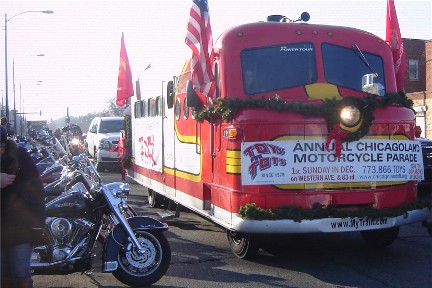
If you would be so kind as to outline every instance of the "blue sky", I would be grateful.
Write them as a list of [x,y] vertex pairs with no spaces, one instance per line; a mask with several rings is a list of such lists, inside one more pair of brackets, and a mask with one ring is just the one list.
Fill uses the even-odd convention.
[[[78,116],[106,108],[106,102],[116,96],[121,34],[124,31],[126,48],[132,70],[133,80],[140,79],[142,93],[145,98],[161,94],[162,80],[169,80],[180,72],[185,60],[191,53],[184,40],[192,0],[142,0],[138,1],[0,1],[0,12],[9,19],[20,12],[29,11],[54,10],[54,14],[50,15],[33,12],[20,15],[8,21],[8,52],[9,106],[13,109],[13,74],[15,74],[15,93],[17,110],[30,113],[42,110],[42,117],[30,114],[27,119],[56,119],[65,115],[68,106],[71,115]],[[385,39],[386,0],[340,1],[250,1],[208,0],[214,41],[224,31],[235,25],[265,20],[268,15],[281,14],[296,20],[303,11],[309,12],[311,16],[309,23],[351,26],[373,33]],[[431,1],[395,0],[402,38],[431,39]],[[4,61],[0,63],[0,93],[4,100],[5,90],[5,72]],[[4,26],[0,40],[0,54],[4,60]],[[152,68],[143,71],[150,62]],[[37,57],[38,53],[46,56]]]

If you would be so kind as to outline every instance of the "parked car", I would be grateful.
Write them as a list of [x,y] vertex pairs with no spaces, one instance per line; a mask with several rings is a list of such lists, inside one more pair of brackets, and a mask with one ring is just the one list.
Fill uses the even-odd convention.
[[121,134],[121,130],[124,130],[124,117],[95,117],[92,121],[89,127],[89,130],[86,137],[86,147],[90,156],[92,156],[96,167],[99,171],[103,171],[105,168],[109,168],[111,166],[117,166],[120,162],[120,158],[115,148],[117,148]]
[[419,192],[422,196],[427,195],[431,195],[432,193],[432,140],[424,138],[417,138],[418,141],[420,141],[422,149],[423,160],[424,170],[424,180],[418,183],[418,188]]

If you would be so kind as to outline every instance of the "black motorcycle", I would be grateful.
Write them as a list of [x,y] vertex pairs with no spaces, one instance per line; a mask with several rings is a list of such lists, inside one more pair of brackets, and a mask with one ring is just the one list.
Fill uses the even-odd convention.
[[[85,172],[89,174],[89,177],[92,174],[91,169],[88,165],[88,158],[82,154],[79,156],[73,156],[72,159],[63,170],[59,178],[50,183],[44,185],[45,199],[45,203],[48,203],[62,194],[69,191],[75,184],[82,181],[82,172]],[[103,243],[108,236],[110,231],[119,223],[113,222],[111,218],[104,216],[103,220],[103,224],[98,237],[99,242]],[[126,218],[130,218],[138,215],[133,208],[134,207],[128,205],[127,210],[125,214]]]
[[121,282],[130,286],[148,286],[158,281],[166,272],[169,266],[171,258],[171,251],[169,243],[163,233],[168,229],[167,225],[149,217],[141,216],[131,217],[126,200],[129,194],[129,185],[121,182],[116,182],[104,185],[93,164],[89,161],[90,171],[80,173],[76,177],[80,178],[72,188],[46,204],[46,225],[41,231],[43,242],[36,245],[33,252],[31,267],[35,274],[68,274],[76,272],[84,272],[91,269],[92,257],[92,252],[97,240],[103,241],[102,261],[103,265],[102,272],[110,272]]
[[58,161],[49,168],[41,175],[42,181],[44,183],[45,199],[46,203],[52,200],[67,191],[75,184],[81,181],[81,172],[87,172],[90,168],[83,153],[79,156],[73,156],[71,160],[65,161]]

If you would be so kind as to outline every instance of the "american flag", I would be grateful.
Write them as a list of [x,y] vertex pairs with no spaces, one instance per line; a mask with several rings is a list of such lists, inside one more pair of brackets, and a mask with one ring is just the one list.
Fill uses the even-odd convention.
[[190,10],[190,17],[187,26],[187,34],[185,38],[185,42],[192,50],[191,66],[193,71],[192,76],[193,86],[207,96],[214,98],[216,93],[214,77],[214,68],[213,43],[209,12],[208,1],[206,0],[193,0],[192,6]]

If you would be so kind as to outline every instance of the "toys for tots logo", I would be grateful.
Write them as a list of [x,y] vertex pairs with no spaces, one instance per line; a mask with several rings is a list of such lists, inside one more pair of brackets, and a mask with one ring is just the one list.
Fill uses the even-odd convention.
[[243,155],[249,158],[251,163],[248,168],[248,172],[252,179],[255,179],[259,172],[261,172],[275,166],[286,166],[286,159],[279,157],[285,154],[285,148],[273,144],[265,143],[255,143],[248,147],[243,150]]

